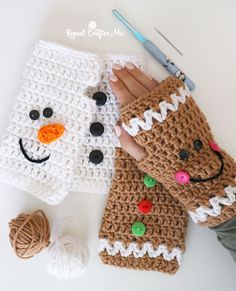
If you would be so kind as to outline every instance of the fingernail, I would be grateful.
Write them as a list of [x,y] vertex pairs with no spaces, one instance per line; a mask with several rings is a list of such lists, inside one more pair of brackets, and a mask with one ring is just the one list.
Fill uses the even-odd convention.
[[153,78],[151,75],[147,74],[146,75],[151,81]]
[[122,66],[118,64],[114,63],[112,66],[113,69],[116,70],[121,70],[122,68]]
[[126,64],[125,62],[125,67],[129,69],[129,70],[133,70],[135,67],[132,63],[128,62]]
[[120,126],[117,126],[117,124],[114,128],[117,138],[118,137],[122,136],[121,135],[121,130]]
[[116,82],[118,79],[115,75],[111,74],[109,77],[109,78],[112,82]]

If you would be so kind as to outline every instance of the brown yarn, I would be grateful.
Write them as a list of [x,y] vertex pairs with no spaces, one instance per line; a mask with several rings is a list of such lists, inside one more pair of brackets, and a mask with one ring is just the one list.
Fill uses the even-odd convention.
[[[136,242],[141,250],[145,242],[151,242],[155,250],[161,244],[166,245],[170,252],[175,246],[184,251],[185,249],[185,236],[187,225],[187,214],[178,200],[171,196],[159,182],[153,188],[147,188],[144,184],[143,179],[145,174],[138,169],[133,159],[126,153],[120,149],[116,149],[115,166],[115,173],[105,209],[99,234],[99,239],[107,239],[112,247],[115,241],[120,241],[127,248],[131,242]],[[168,261],[164,259],[162,255],[155,257],[149,257],[147,253],[143,257],[135,258],[133,254],[125,257],[119,253],[115,255],[109,255],[105,249],[99,255],[104,263],[116,266],[134,269],[147,270],[153,270],[173,274],[178,270],[179,266],[176,258]],[[140,221],[146,225],[146,231],[143,236],[137,237],[132,234],[131,227],[135,221]],[[151,201],[152,205],[151,211],[145,214],[141,213],[138,208],[139,202],[143,199]]]
[[22,259],[27,259],[32,257],[50,244],[50,228],[48,220],[46,216],[42,210],[37,210],[30,214],[19,214],[16,218],[11,220],[9,224],[10,231],[9,236],[11,244],[17,256]]
[[[221,175],[217,178],[203,183],[199,182],[195,183],[191,182],[185,185],[178,184],[175,179],[175,173],[180,170],[188,172],[191,177],[203,179],[214,176],[218,172],[221,165],[219,159],[209,146],[209,142],[213,141],[213,135],[204,115],[196,104],[192,97],[187,97],[185,104],[179,104],[179,109],[175,112],[169,110],[167,117],[162,123],[154,121],[152,129],[147,131],[141,130],[134,138],[137,143],[145,148],[148,154],[147,157],[137,164],[139,168],[158,180],[164,185],[166,189],[184,205],[187,211],[194,211],[200,206],[212,208],[209,199],[213,196],[225,197],[224,188],[229,185],[235,186],[236,167],[233,159],[223,150],[220,151],[223,157],[224,165],[224,169]],[[144,96],[121,110],[121,121],[128,125],[130,120],[134,117],[144,119],[143,114],[147,108],[153,109],[153,111],[160,112],[159,103],[164,100],[172,104],[171,95],[175,93],[179,96],[178,87],[184,87],[184,83],[175,77],[170,77],[165,80],[154,90],[146,96]],[[205,222],[199,222],[207,226],[214,226],[224,222],[232,217],[236,214],[236,202],[231,205],[222,205],[221,214],[217,216],[209,216]],[[179,154],[182,149],[189,151],[189,160],[181,160]],[[201,140],[203,146],[199,151],[194,149],[193,144],[194,140]]]

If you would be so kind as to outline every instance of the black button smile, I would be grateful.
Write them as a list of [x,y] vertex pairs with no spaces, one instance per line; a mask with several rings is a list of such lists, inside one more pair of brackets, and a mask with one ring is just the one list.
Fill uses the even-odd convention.
[[42,163],[48,160],[50,156],[50,155],[44,158],[40,159],[35,159],[31,158],[27,155],[26,151],[23,146],[22,142],[22,138],[20,138],[19,141],[20,148],[22,153],[27,160],[33,163]]
[[221,163],[221,166],[217,174],[214,175],[210,177],[206,178],[196,178],[190,177],[190,181],[193,182],[205,182],[216,179],[221,175],[224,169],[224,163],[222,154],[220,152],[213,150],[212,150],[216,155],[219,159]]

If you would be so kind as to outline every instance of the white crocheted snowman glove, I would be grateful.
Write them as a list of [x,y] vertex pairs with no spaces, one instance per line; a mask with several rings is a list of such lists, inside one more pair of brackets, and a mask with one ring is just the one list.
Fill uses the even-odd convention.
[[78,153],[83,142],[85,133],[88,132],[95,106],[95,101],[85,95],[89,86],[95,86],[99,80],[102,68],[97,55],[70,50],[57,45],[40,41],[35,47],[26,67],[23,83],[14,106],[6,132],[0,143],[0,180],[26,191],[50,204],[56,204],[61,202],[71,188],[72,179]]
[[[93,115],[90,129],[86,135],[81,149],[78,153],[78,161],[75,170],[73,179],[72,190],[78,192],[86,193],[107,194],[111,186],[111,182],[115,172],[115,147],[121,147],[118,139],[114,132],[114,128],[119,118],[119,112],[117,99],[111,88],[109,78],[112,71],[112,67],[115,63],[123,66],[128,62],[134,63],[139,69],[143,70],[145,66],[145,61],[143,55],[117,55],[108,54],[99,56],[103,65],[103,71],[100,77],[99,83],[94,87],[90,87],[87,92],[90,97],[95,99],[99,97],[96,102],[96,107]],[[97,152],[95,161],[90,161],[90,156],[96,152]]]

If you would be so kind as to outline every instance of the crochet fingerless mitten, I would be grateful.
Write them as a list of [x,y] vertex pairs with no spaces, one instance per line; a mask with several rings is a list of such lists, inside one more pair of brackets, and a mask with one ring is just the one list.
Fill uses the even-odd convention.
[[120,149],[116,149],[115,173],[102,221],[99,237],[99,251],[102,261],[107,264],[128,268],[147,270],[155,270],[172,274],[176,272],[180,264],[185,247],[185,235],[187,224],[187,215],[181,204],[173,197],[158,183],[152,178],[139,170],[131,157]]
[[[144,61],[141,56],[129,55],[104,55],[100,56],[103,66],[103,67],[99,82],[96,86],[88,88],[87,95],[96,100],[96,104],[89,131],[87,132],[83,141],[83,144],[78,153],[78,161],[74,173],[72,188],[75,191],[86,193],[92,193],[107,194],[109,191],[114,173],[115,146],[119,146],[119,141],[114,132],[114,127],[119,118],[119,113],[117,99],[113,92],[109,83],[109,78],[112,71],[112,66],[115,62],[123,66],[127,62],[133,62],[139,69],[143,68]],[[96,151],[97,157],[94,161],[94,163],[90,161],[89,156],[94,151]]]
[[217,225],[229,219],[236,214],[236,183],[235,179],[236,173],[236,168],[234,160],[224,151],[220,149],[214,141],[211,131],[205,117],[196,104],[190,94],[189,90],[183,82],[171,76],[165,80],[151,93],[135,101],[130,105],[122,110],[121,117],[124,129],[133,136],[137,143],[145,147],[148,156],[138,164],[138,168],[148,173],[164,185],[166,189],[184,205],[192,218],[194,222],[210,226]]
[[119,117],[119,113],[116,98],[109,85],[109,77],[114,62],[123,65],[128,61],[133,63],[142,70],[144,61],[142,56],[128,55],[101,55],[69,49],[57,44],[39,41],[35,46],[26,67],[22,86],[18,95],[5,136],[0,143],[0,180],[16,186],[28,192],[50,204],[60,203],[69,191],[104,194],[108,193],[114,172],[114,164],[115,148],[119,143],[113,129]]
[[100,69],[99,62],[96,56],[85,53],[81,53],[48,43],[39,42],[35,47],[25,69],[23,83],[14,106],[6,133],[0,142],[0,180],[18,187],[51,204],[55,204],[61,202],[71,188],[72,179],[78,153],[83,141],[85,133],[88,132],[95,106],[94,101],[85,95],[86,88],[97,84],[99,80]]

